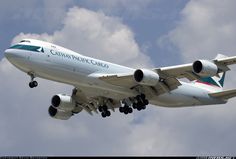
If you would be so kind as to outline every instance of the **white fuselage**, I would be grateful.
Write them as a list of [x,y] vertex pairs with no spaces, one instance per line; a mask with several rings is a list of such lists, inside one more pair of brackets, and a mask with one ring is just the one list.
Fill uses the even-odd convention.
[[[111,63],[85,56],[59,46],[49,43],[39,41],[35,41],[35,43],[30,44],[41,47],[45,50],[42,52],[37,52],[18,49],[10,48],[5,51],[5,55],[10,62],[18,68],[27,73],[32,72],[36,75],[34,76],[72,85],[80,89],[88,96],[102,96],[119,100],[137,95],[137,92],[127,87],[123,87],[112,85],[92,76],[94,74],[104,73],[108,74],[127,73],[134,73],[135,69]],[[151,104],[162,106],[171,107],[176,107],[200,105],[218,104],[222,104],[227,101],[224,101],[212,98],[208,95],[209,92],[213,92],[220,91],[220,88],[216,88],[202,84],[191,82],[192,83],[181,82],[181,86],[174,90],[164,94],[155,96],[147,97]]]

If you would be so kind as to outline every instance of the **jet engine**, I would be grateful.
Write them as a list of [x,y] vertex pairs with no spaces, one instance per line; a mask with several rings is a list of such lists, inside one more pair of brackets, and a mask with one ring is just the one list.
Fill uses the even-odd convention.
[[195,73],[200,76],[203,77],[207,77],[214,76],[218,73],[218,69],[217,65],[211,62],[212,61],[204,60],[197,60],[199,61],[195,61],[193,64],[193,69],[194,73]]
[[134,80],[138,83],[145,85],[151,86],[155,86],[159,81],[160,77],[159,79],[159,75],[151,70],[143,69],[137,69],[134,73]]
[[53,118],[64,120],[67,120],[74,114],[70,111],[66,111],[58,109],[52,106],[50,106],[48,110],[49,115]]
[[75,107],[76,103],[75,102],[73,98],[72,100],[72,97],[67,95],[61,94],[56,94],[58,95],[54,95],[51,100],[51,102],[52,106],[56,108],[57,109],[63,110],[66,111],[72,111]]

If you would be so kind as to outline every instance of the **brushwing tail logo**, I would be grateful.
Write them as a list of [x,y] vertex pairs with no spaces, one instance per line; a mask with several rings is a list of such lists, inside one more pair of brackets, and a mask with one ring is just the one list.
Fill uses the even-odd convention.
[[222,73],[220,73],[218,78],[217,76],[211,77],[207,77],[201,78],[199,82],[210,85],[216,86],[222,88],[223,88],[224,84],[225,77],[226,73],[224,72]]

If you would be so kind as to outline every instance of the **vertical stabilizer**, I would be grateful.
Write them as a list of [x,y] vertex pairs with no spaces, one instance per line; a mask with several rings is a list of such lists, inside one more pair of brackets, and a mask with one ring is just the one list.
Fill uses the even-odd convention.
[[216,86],[222,88],[223,88],[224,84],[224,83],[226,72],[222,72],[224,73],[220,73],[219,76],[209,77],[205,77],[200,79],[199,81],[206,84]]

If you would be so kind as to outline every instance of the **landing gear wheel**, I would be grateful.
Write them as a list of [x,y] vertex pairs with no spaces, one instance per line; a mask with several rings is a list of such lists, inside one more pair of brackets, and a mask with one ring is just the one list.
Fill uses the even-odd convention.
[[142,106],[143,111],[145,108],[146,110],[146,105]]
[[124,111],[124,107],[119,107],[119,110],[122,114]]
[[37,87],[38,86],[38,82],[36,81],[34,81],[32,82],[34,87]]
[[29,85],[30,88],[33,88],[34,87],[32,82],[30,82]]
[[109,108],[105,105],[100,105],[98,108],[99,112],[106,112],[108,109]]
[[32,88],[39,86],[38,85],[37,81],[34,81],[35,77],[35,74],[32,72],[28,72],[28,74],[31,78],[31,82],[29,82],[29,87]]
[[110,111],[106,111],[106,116],[110,116],[111,115]]
[[102,106],[99,106],[98,108],[99,112],[102,112],[103,111]]
[[138,111],[142,110],[142,106],[138,106],[137,109]]
[[101,113],[101,114],[104,119],[106,117],[106,113],[104,112]]
[[33,81],[29,83],[29,87],[32,88],[39,86],[38,85],[37,81]]
[[129,113],[127,109],[126,109],[123,111],[125,112],[123,113],[127,115]]
[[133,111],[133,110],[130,106],[128,109],[128,113],[132,113]]

